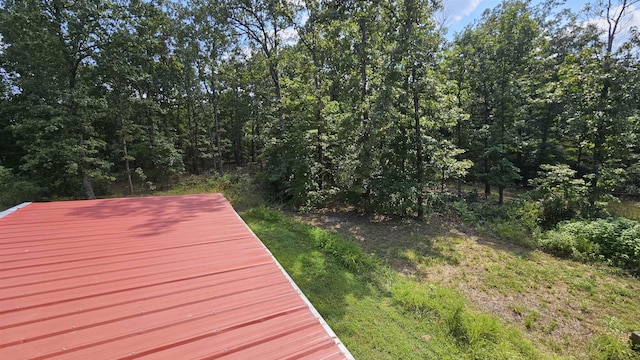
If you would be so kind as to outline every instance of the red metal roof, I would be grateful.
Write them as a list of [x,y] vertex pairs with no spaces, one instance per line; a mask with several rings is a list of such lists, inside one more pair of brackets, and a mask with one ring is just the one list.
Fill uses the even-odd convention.
[[35,203],[5,214],[0,220],[0,359],[37,359],[57,357],[68,359],[144,358],[178,359],[197,358],[262,359],[343,359],[352,357],[267,250],[220,194]]

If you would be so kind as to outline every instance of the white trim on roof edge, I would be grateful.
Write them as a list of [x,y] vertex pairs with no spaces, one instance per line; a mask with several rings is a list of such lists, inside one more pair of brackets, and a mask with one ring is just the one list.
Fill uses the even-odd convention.
[[338,347],[343,353],[348,360],[356,360],[353,356],[335,333],[330,327],[297,285],[275,257],[254,232],[248,226],[231,205],[228,201],[227,202],[238,218],[245,226],[248,230],[260,243],[271,257],[288,281],[306,304],[312,313],[320,323],[325,330],[334,341]]
[[8,209],[1,212],[0,213],[0,218],[2,218],[24,207],[32,203],[30,202],[25,202]]

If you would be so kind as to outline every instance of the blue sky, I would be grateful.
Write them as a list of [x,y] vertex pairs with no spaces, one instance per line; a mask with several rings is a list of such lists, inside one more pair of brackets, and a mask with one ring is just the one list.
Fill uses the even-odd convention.
[[[460,31],[468,24],[474,20],[480,18],[484,10],[493,8],[499,4],[502,0],[443,0],[445,10],[448,20],[447,24],[449,29],[448,37],[453,37],[453,34]],[[586,1],[584,0],[567,0],[564,6],[566,8],[570,8],[574,10],[579,10],[585,5]],[[542,1],[533,0],[532,3],[536,4]]]

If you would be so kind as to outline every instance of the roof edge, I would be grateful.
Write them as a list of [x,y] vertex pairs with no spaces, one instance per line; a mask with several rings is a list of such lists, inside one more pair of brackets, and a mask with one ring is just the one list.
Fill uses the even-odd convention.
[[305,303],[308,307],[315,318],[319,321],[321,325],[333,340],[348,360],[356,360],[353,356],[335,333],[326,322],[320,313],[316,309],[306,296],[297,285],[271,252],[255,233],[251,229],[248,225],[233,208],[229,202],[227,201],[229,205],[233,210],[238,218],[245,226],[251,234],[253,236],[258,240],[278,267],[287,280]]
[[32,203],[33,202],[25,202],[10,208],[1,212],[0,213],[0,219]]

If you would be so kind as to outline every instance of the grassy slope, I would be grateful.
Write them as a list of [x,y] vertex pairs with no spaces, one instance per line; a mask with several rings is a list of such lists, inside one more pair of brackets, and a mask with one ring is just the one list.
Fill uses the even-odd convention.
[[262,208],[245,212],[242,216],[253,230],[273,253],[353,354],[358,359],[527,359],[546,358],[518,331],[506,325],[495,317],[470,310],[461,295],[444,287],[414,280],[378,265],[373,257],[367,255],[350,241],[336,234],[291,220],[278,213]]
[[299,216],[303,220],[338,231],[358,241],[365,250],[373,253],[400,271],[409,274],[420,283],[434,284],[463,293],[469,306],[479,311],[492,314],[520,330],[540,348],[547,352],[578,359],[640,359],[640,353],[631,352],[626,344],[629,331],[640,329],[640,281],[617,269],[602,265],[581,263],[557,258],[544,253],[501,241],[487,232],[479,233],[463,224],[457,224],[451,219],[430,218],[428,224],[419,224],[413,221],[389,221],[373,222],[357,215],[336,213]]

